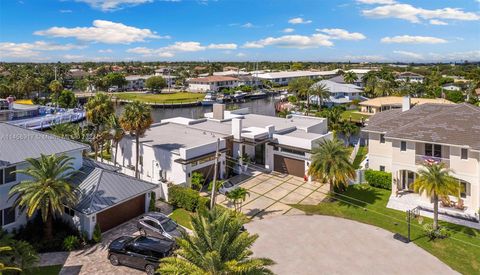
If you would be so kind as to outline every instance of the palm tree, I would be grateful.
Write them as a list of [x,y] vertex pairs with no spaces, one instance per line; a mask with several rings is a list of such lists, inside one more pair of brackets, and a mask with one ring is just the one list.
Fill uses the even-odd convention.
[[329,184],[330,186],[330,192],[334,192],[334,187],[340,188],[348,186],[348,180],[355,177],[355,170],[349,158],[350,156],[348,149],[336,138],[332,140],[324,140],[318,145],[320,146],[314,148],[312,154],[312,161],[310,165],[308,173]]
[[39,209],[44,223],[44,234],[46,239],[49,240],[53,238],[52,229],[52,220],[53,216],[62,214],[64,210],[64,205],[70,206],[74,204],[76,200],[74,193],[74,188],[68,181],[72,176],[76,172],[73,167],[72,158],[65,155],[58,156],[53,154],[49,156],[43,155],[38,159],[28,158],[26,160],[30,166],[26,169],[18,170],[15,173],[23,174],[32,179],[23,181],[10,189],[9,198],[15,197],[14,205],[18,206],[22,211],[26,209],[26,214],[30,219]]
[[180,257],[170,257],[162,259],[158,272],[162,274],[263,274],[274,274],[266,267],[275,264],[272,260],[264,258],[251,258],[252,252],[250,248],[258,237],[258,235],[251,235],[247,232],[242,230],[243,222],[239,217],[231,214],[231,212],[215,208],[207,212],[200,214],[195,214],[192,218],[193,235],[185,234],[177,240],[179,248],[175,253]]
[[52,125],[51,129],[53,134],[59,136],[63,138],[71,138],[71,137],[74,133],[75,124],[69,123],[63,123],[59,124],[56,124]]
[[326,110],[324,110],[324,114],[327,119],[328,123],[328,126],[329,130],[334,132],[334,136],[336,133],[336,131],[338,131],[340,127],[342,110],[341,109],[337,107],[333,107]]
[[119,120],[116,115],[112,114],[109,118],[108,125],[109,125],[111,137],[115,147],[114,164],[115,167],[117,163],[117,161],[118,145],[125,135],[125,132],[120,124]]
[[243,202],[246,200],[247,194],[249,197],[250,193],[245,188],[241,187],[239,187],[227,193],[226,196],[229,199],[233,201],[234,207],[236,211],[241,211],[241,209]]
[[320,82],[311,86],[309,94],[313,96],[317,96],[319,100],[319,107],[321,111],[324,99],[329,97],[330,95],[329,89],[324,83],[320,83]]
[[[94,97],[90,98],[85,106],[86,110],[86,117],[89,122],[93,124],[95,128],[94,135],[94,140],[101,140],[101,137],[99,136],[100,132],[106,124],[110,116],[114,113],[114,109],[113,104],[108,95],[104,93],[97,93]],[[98,155],[98,151],[99,145],[94,146],[95,156],[95,160]]]
[[437,163],[429,164],[427,163],[423,165],[423,168],[418,171],[418,176],[413,184],[414,191],[418,193],[423,193],[424,191],[426,195],[433,198],[434,210],[434,220],[433,227],[435,230],[438,229],[438,204],[439,198],[447,196],[453,194],[459,194],[460,188],[458,180],[457,180],[448,174],[452,171],[446,168],[444,163]]
[[136,140],[136,152],[135,173],[135,177],[139,178],[138,177],[138,173],[139,155],[139,137],[143,136],[153,122],[153,120],[150,107],[145,104],[138,101],[134,101],[126,105],[123,113],[120,118],[120,124],[124,130],[130,132],[130,135],[134,135]]
[[[63,90],[63,86],[60,81],[56,80],[52,80],[48,86],[48,87],[53,94],[56,102],[58,102],[58,98],[60,94]],[[56,105],[57,107],[57,104]]]
[[343,76],[345,83],[351,84],[355,82],[358,78],[357,74],[352,71],[347,71],[349,72],[346,72]]
[[[3,272],[21,272],[22,270],[20,268],[7,266],[5,265],[7,264],[3,263],[3,259],[1,263],[0,261],[0,274],[3,274]],[[1,246],[0,249],[0,253],[5,252],[11,252],[13,249],[9,246]]]
[[359,133],[360,129],[356,124],[350,121],[343,121],[341,124],[340,129],[346,139],[346,144],[347,146],[350,145],[350,140],[351,136]]

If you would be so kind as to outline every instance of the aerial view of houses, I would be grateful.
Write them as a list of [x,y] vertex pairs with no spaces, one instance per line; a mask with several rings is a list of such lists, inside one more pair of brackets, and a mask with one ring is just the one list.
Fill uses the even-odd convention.
[[77,0],[25,1],[1,1],[0,13],[0,274],[79,275],[90,274],[289,274],[309,275],[324,274],[480,274],[480,50],[480,5],[478,1],[358,0],[328,1],[250,0],[238,1],[216,0]]

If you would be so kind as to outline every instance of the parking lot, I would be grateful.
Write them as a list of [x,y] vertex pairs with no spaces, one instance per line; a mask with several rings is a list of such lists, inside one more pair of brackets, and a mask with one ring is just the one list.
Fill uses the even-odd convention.
[[[241,209],[243,213],[252,218],[261,219],[268,217],[283,215],[287,215],[304,214],[300,210],[290,207],[289,204],[295,204],[299,203],[306,204],[317,204],[325,198],[325,195],[328,191],[328,186],[317,182],[305,182],[303,178],[275,173],[259,173],[249,178],[245,179],[239,186],[247,189],[249,193]],[[233,208],[233,203],[223,195],[217,196],[217,202],[226,207]]]

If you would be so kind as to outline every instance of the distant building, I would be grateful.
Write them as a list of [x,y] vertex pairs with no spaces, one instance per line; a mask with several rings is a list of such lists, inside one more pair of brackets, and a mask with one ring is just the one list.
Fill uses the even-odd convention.
[[[329,106],[352,103],[352,100],[362,100],[361,94],[363,91],[358,86],[351,84],[342,84],[329,80],[321,80],[313,85],[314,87],[320,85],[325,85],[325,86],[330,94],[329,98],[323,99],[323,104]],[[318,104],[320,104],[320,99],[316,96],[311,96],[311,102]]]
[[242,86],[242,85],[246,86],[257,87],[263,85],[262,80],[257,77],[250,75],[240,75],[236,77],[240,80],[238,80],[238,86]]
[[312,79],[319,79],[325,77],[332,77],[336,75],[338,71],[334,70],[335,71],[292,71],[272,72],[260,74],[257,75],[258,78],[269,81],[278,85],[288,85],[289,82],[295,79],[306,77]]
[[227,66],[223,67],[223,69],[224,73],[226,71],[239,71],[239,68],[238,67],[230,66]]
[[234,77],[226,76],[209,76],[205,77],[193,78],[187,80],[188,84],[188,88],[190,91],[197,92],[218,91],[224,88],[230,88],[237,87],[239,79]]
[[[403,102],[405,98],[394,96],[389,96],[387,97],[379,97],[367,100],[359,103],[360,107],[360,111],[363,113],[375,114],[384,111],[392,109],[398,109],[402,108]],[[452,102],[442,98],[411,98],[407,100],[409,101],[410,107],[429,103],[434,104],[456,104]]]
[[413,83],[423,83],[425,77],[419,74],[414,73],[410,72],[401,72],[403,73],[398,73],[395,77],[396,81],[410,82]]
[[[147,79],[154,76],[154,75],[131,75],[124,77],[127,82],[123,89],[136,91],[137,90],[143,90],[146,88],[145,84]],[[175,84],[175,82],[176,76],[161,75],[161,77],[165,79],[167,86],[171,86]]]
[[451,83],[449,83],[442,86],[443,91],[444,90],[451,91],[461,91],[461,87],[458,86]]

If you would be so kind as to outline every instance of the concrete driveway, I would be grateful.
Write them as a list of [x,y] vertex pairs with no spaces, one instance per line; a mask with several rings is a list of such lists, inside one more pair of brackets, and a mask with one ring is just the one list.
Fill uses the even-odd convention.
[[260,234],[253,247],[254,256],[272,258],[277,264],[271,267],[275,274],[300,274],[304,275],[315,274],[419,274],[425,275],[434,274],[458,274],[432,255],[412,243],[406,244],[394,239],[392,233],[373,226],[339,218],[319,215],[311,216],[302,215],[288,216],[284,215],[262,220],[255,220],[245,225],[249,232]]
[[[290,207],[289,204],[295,204],[299,203],[306,204],[317,204],[323,200],[328,190],[328,186],[315,182],[308,183],[299,177],[271,172],[273,173],[259,173],[250,177],[243,176],[240,186],[247,189],[249,194],[242,207],[242,212],[248,216],[259,219],[282,215],[286,215],[305,214],[301,211]],[[229,208],[233,208],[233,204],[223,195],[217,196],[217,202]]]

